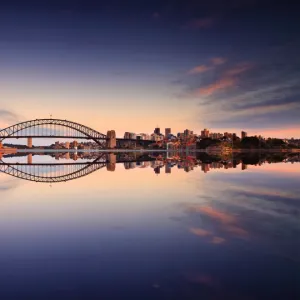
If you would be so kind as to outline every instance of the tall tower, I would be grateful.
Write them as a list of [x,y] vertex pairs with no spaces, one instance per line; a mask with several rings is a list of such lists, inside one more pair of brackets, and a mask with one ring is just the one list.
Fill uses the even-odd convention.
[[168,137],[169,134],[171,134],[171,128],[165,128],[165,137]]
[[247,137],[247,132],[241,131],[241,138],[243,139]]

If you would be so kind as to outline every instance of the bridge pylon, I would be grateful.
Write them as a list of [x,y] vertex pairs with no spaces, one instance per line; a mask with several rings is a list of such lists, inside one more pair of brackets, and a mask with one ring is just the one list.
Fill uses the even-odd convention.
[[32,148],[32,137],[28,137],[27,142],[27,144],[28,148]]
[[116,155],[117,154],[111,153],[109,155],[108,153],[107,160],[108,160],[107,169],[109,171],[115,171],[116,165],[116,160],[117,162]]
[[27,157],[27,164],[30,165],[32,164],[32,158],[33,156],[30,152]]
[[117,143],[116,142],[116,134],[114,130],[109,130],[107,133],[107,142],[106,144],[107,148],[112,149],[116,148]]

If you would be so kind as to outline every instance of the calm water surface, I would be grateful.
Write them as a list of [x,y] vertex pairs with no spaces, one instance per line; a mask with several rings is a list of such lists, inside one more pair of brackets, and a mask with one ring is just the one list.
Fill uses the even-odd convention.
[[[152,157],[150,162],[139,161],[114,164],[114,159],[90,173],[73,180],[57,183],[39,183],[17,178],[5,173],[0,172],[0,295],[2,299],[168,299],[300,299],[300,165],[297,159],[253,165],[240,161],[203,161],[188,157],[172,160]],[[35,155],[28,160],[27,156],[1,158],[4,163],[20,163],[13,168],[39,176],[51,173],[54,177],[74,172],[74,165],[48,166],[43,164],[91,162],[96,158],[77,158],[62,155],[56,157]],[[39,166],[22,166],[28,162]]]

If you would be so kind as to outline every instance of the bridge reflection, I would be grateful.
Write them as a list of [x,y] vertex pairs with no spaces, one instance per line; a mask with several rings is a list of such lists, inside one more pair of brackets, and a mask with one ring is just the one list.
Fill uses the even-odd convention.
[[27,153],[5,154],[0,161],[0,172],[22,179],[30,181],[46,183],[52,183],[65,182],[83,177],[103,168],[109,171],[115,171],[117,164],[124,164],[125,169],[144,168],[150,167],[154,169],[155,174],[160,174],[162,167],[166,174],[171,173],[172,168],[176,166],[178,169],[182,169],[187,172],[191,171],[198,167],[205,173],[211,170],[236,168],[239,164],[242,170],[246,170],[248,164],[259,166],[265,163],[284,162],[299,162],[300,158],[299,154],[263,154],[238,154],[234,157],[226,157],[210,156],[205,153],[150,153],[146,154],[141,152],[119,153],[101,153],[97,152],[75,153]]

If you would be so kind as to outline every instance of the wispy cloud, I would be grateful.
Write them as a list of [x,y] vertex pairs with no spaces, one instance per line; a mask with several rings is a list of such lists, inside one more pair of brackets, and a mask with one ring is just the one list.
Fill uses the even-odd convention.
[[199,206],[201,207],[197,207],[197,211],[198,211],[207,215],[225,224],[228,223],[232,223],[236,222],[236,218],[230,214],[223,212],[217,210],[209,206]]
[[198,236],[204,237],[207,236],[211,235],[211,232],[203,229],[201,228],[190,228],[190,232]]
[[[253,64],[247,63],[240,63],[226,70],[220,71],[220,78],[216,81],[205,86],[200,87],[195,89],[192,93],[195,96],[203,96],[208,97],[221,90],[223,91],[234,86],[238,83],[238,79],[239,75],[253,68]],[[188,71],[188,74],[197,74],[202,73],[215,68],[220,65],[224,64],[227,60],[225,58],[218,57],[210,59],[213,65],[214,66],[200,65]]]
[[216,58],[212,58],[211,61],[213,65],[221,65],[225,63],[226,63],[227,59],[220,57],[214,57]]
[[209,96],[218,91],[226,89],[235,85],[236,81],[234,78],[223,78],[218,81],[205,87],[197,89],[196,90],[194,93],[196,96]]
[[215,236],[215,237],[212,238],[211,243],[216,244],[221,244],[225,242],[226,240],[223,238]]
[[225,74],[227,76],[233,76],[238,75],[247,71],[254,67],[252,64],[248,63],[241,63],[237,65],[233,68],[226,71]]
[[204,65],[200,65],[198,66],[197,66],[188,71],[188,74],[197,74],[205,72],[211,70],[211,67]]
[[[189,204],[187,207],[187,211],[195,213],[199,213],[208,217],[221,225],[222,226],[218,226],[220,231],[225,232],[230,235],[234,237],[242,238],[246,238],[249,236],[249,232],[239,226],[239,221],[237,217],[233,215],[226,212],[221,211],[210,206],[206,206],[195,204]],[[205,237],[213,235],[211,232],[201,228],[193,227],[189,231],[198,236]],[[225,242],[224,238],[217,236],[213,236],[210,242],[214,244],[220,244]]]
[[213,70],[216,66],[224,64],[227,60],[227,59],[220,57],[210,58],[211,65],[204,65],[206,64],[199,65],[191,69],[186,73],[191,74],[198,74],[206,72],[210,70]]

